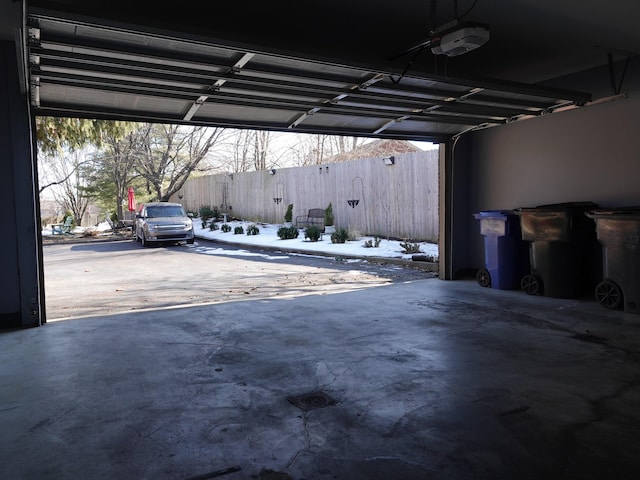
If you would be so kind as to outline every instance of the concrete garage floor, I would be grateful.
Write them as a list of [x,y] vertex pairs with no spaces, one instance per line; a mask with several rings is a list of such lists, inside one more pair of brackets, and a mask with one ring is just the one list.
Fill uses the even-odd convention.
[[154,310],[54,322],[35,329],[0,332],[0,478],[5,479],[326,479],[362,480],[415,479],[636,479],[640,473],[640,316],[611,311],[590,300],[563,300],[479,287],[476,282],[429,279],[344,293],[283,299],[264,299]]

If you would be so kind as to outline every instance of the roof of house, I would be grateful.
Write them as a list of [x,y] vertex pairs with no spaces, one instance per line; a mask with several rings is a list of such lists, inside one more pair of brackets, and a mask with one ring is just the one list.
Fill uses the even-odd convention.
[[324,163],[333,163],[351,160],[367,158],[383,157],[408,153],[421,152],[423,150],[410,142],[402,140],[379,139],[364,144],[353,150],[334,155],[323,160]]

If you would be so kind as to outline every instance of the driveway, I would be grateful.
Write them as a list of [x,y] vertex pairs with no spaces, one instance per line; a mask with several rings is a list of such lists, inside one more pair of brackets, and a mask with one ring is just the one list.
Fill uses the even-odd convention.
[[47,321],[71,317],[103,315],[144,309],[258,299],[344,292],[357,290],[391,283],[433,278],[433,273],[400,265],[371,263],[365,260],[338,260],[328,257],[255,249],[244,249],[199,239],[192,245],[144,248],[132,240],[103,242],[61,243],[47,243],[43,246]]

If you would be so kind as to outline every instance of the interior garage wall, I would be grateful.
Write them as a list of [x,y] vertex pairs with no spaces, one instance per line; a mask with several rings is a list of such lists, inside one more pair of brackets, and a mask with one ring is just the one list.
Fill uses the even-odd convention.
[[0,41],[0,136],[1,153],[0,200],[3,206],[3,234],[0,240],[0,281],[2,285],[0,292],[0,328],[33,327],[44,323],[44,306],[41,238],[39,212],[36,201],[37,195],[32,123],[27,96],[20,88],[19,67],[14,43]]
[[[461,138],[455,148],[453,157],[454,175],[453,246],[453,271],[460,274],[484,266],[483,240],[473,213],[484,210],[511,209],[563,202],[592,201],[603,207],[640,205],[640,133],[637,126],[640,109],[640,70],[637,65],[630,65],[623,82],[621,92],[626,98],[610,99],[614,94],[610,80],[610,71],[606,68],[596,69],[579,76],[569,77],[553,86],[593,92],[593,104],[579,108],[563,111],[476,132]],[[471,177],[460,175],[456,177],[455,172],[466,168]],[[616,70],[619,82],[623,68],[618,64]]]
[[[0,159],[3,174],[0,178],[0,200],[5,207],[3,218],[3,228],[4,234],[0,238],[0,248],[2,252],[12,252],[11,256],[6,253],[2,256],[2,266],[0,275],[3,287],[0,291],[0,325],[4,327],[17,326],[20,321],[20,295],[18,278],[19,274],[18,260],[16,253],[16,216],[13,156],[12,141],[7,132],[11,132],[9,115],[1,115],[0,120],[0,128],[2,139],[2,143],[6,146]],[[3,112],[10,112],[10,98],[12,84],[8,82],[10,76],[9,63],[15,55],[15,49],[12,44],[5,42],[0,43],[3,61],[1,66],[0,85],[1,92],[0,97]]]

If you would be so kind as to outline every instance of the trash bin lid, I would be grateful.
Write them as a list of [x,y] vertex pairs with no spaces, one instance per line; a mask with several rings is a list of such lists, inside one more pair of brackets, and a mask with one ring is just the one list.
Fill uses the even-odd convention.
[[515,215],[514,210],[488,210],[484,211],[481,211],[473,215],[476,219],[489,218],[487,217],[500,218],[504,218],[511,215]]
[[566,202],[562,203],[546,204],[536,206],[536,207],[517,209],[524,211],[556,211],[579,210],[594,210],[600,208],[600,206],[593,202]]
[[590,218],[618,218],[635,219],[640,218],[640,206],[626,206],[628,207],[604,208],[599,208],[594,210],[590,210],[584,213]]
[[534,207],[524,207],[513,210],[519,215],[526,214],[531,214],[531,213],[539,215],[556,214],[560,213],[566,215],[579,213],[581,214],[601,208],[598,204],[591,202],[567,202],[565,203],[547,204]]

